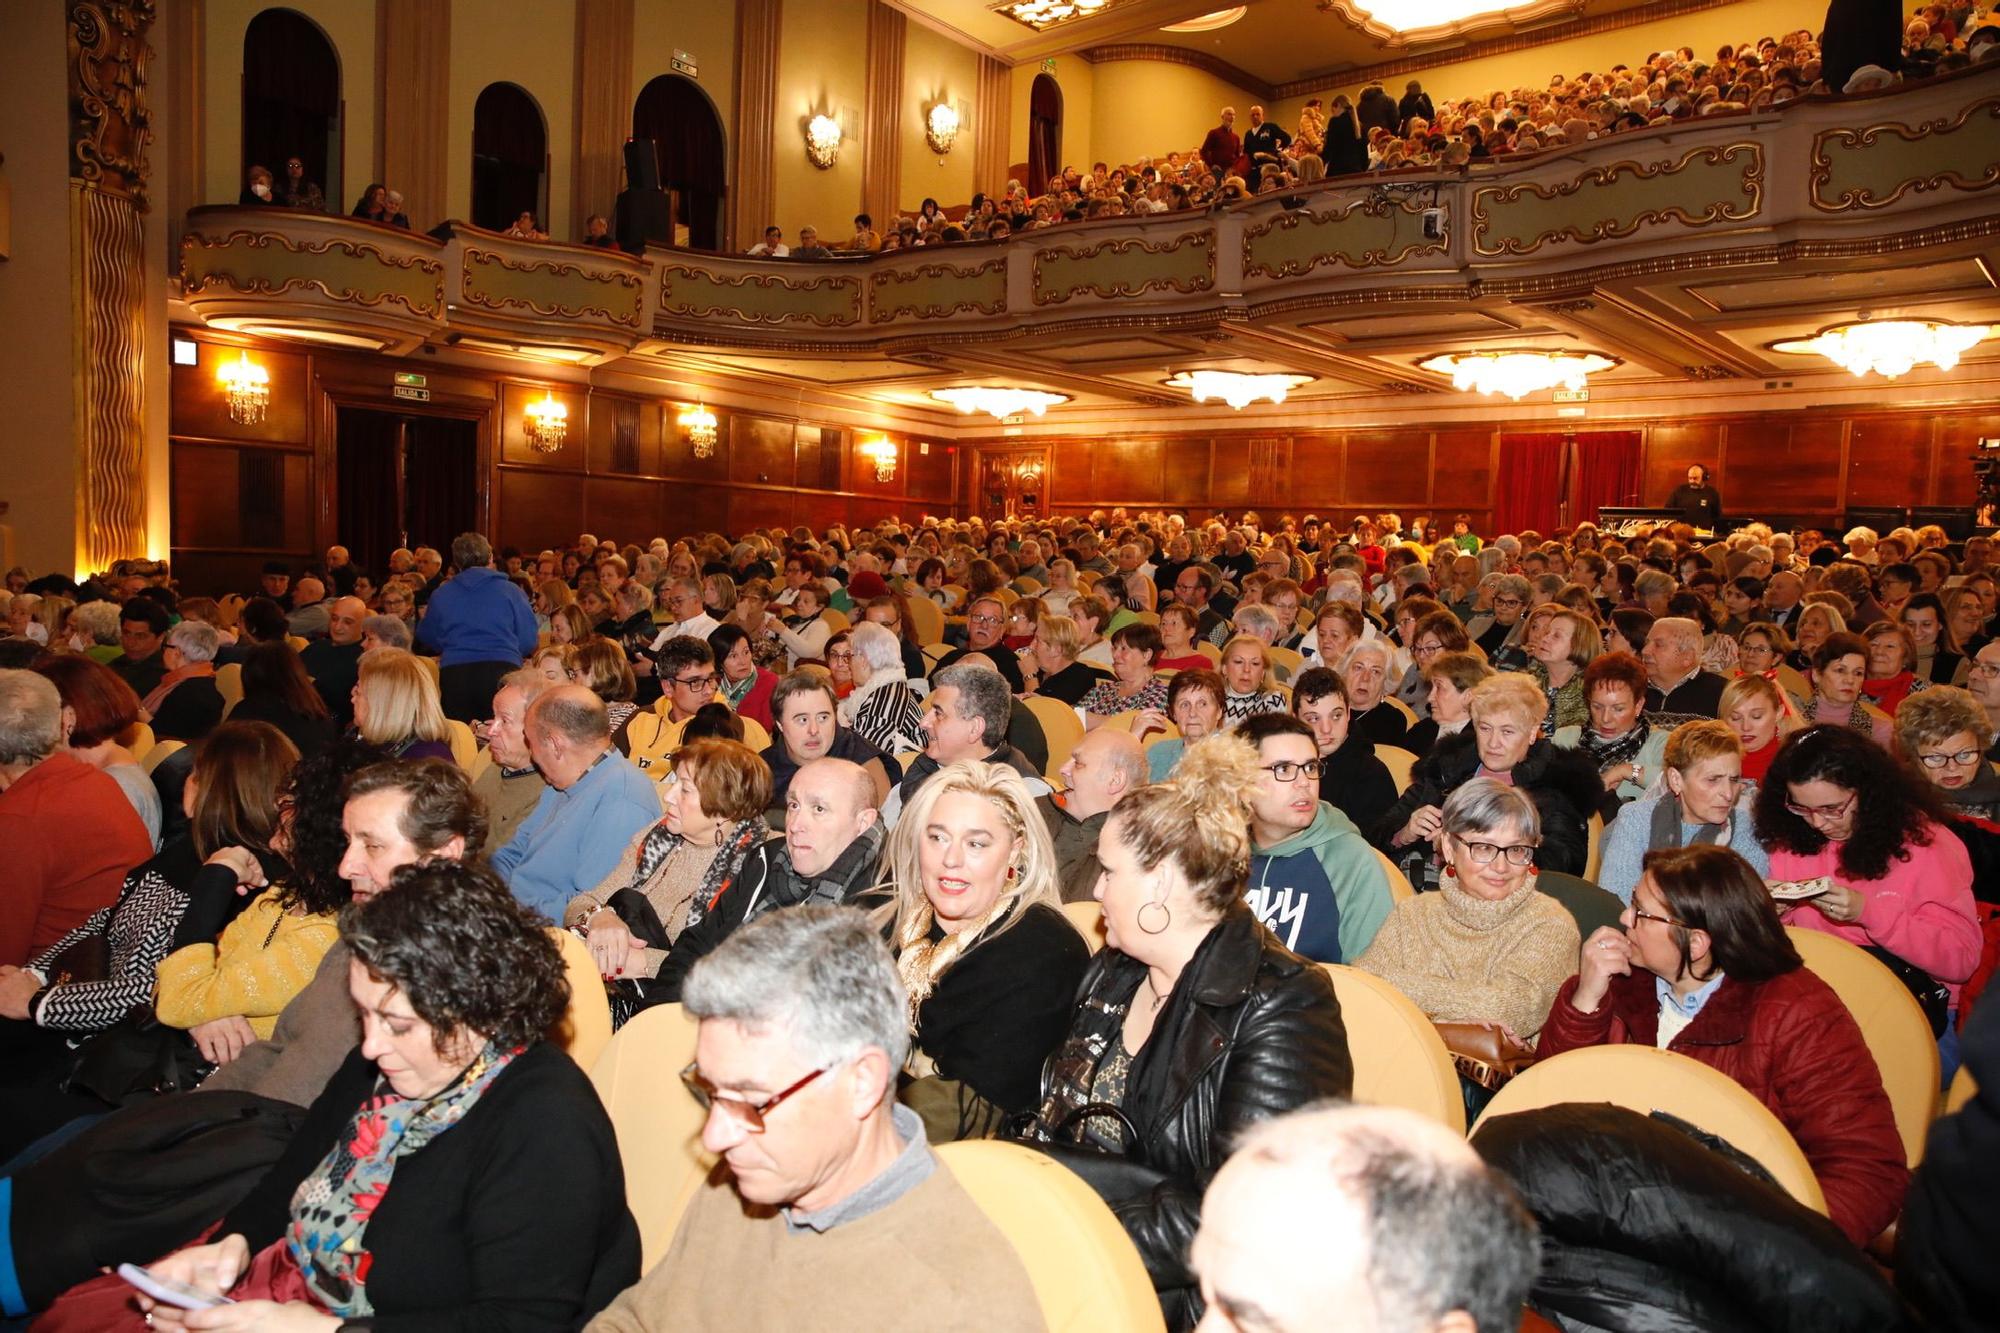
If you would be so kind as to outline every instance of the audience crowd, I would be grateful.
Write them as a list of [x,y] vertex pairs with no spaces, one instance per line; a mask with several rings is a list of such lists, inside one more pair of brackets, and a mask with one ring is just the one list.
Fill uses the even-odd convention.
[[[1709,1064],[1770,1109],[1804,1151],[1827,1205],[1762,1224],[1817,1281],[1861,1283],[1835,1327],[1879,1327],[1884,1310],[1954,1328],[1992,1313],[1992,1095],[1932,1131],[1946,1168],[1911,1171],[1883,1077],[1855,1019],[1793,941],[1814,931],[1871,952],[1922,1009],[1946,1084],[1963,1063],[2000,1088],[1995,1012],[1981,1001],[2000,949],[2000,613],[1994,539],[1936,529],[1698,533],[1684,524],[1478,535],[1469,519],[1112,511],[1055,520],[947,520],[496,550],[477,532],[362,567],[340,546],[309,570],[270,563],[251,588],[179,590],[166,564],[128,560],[83,582],[10,570],[0,609],[0,839],[11,875],[0,913],[2,1308],[64,1327],[156,1326],[225,1327],[96,1275],[121,1261],[235,1300],[228,1327],[441,1326],[911,1326],[933,1303],[979,1301],[983,1326],[1041,1328],[1034,1289],[1003,1235],[928,1144],[1004,1138],[1064,1163],[1111,1208],[1150,1275],[1167,1325],[1367,1296],[1382,1328],[1512,1328],[1523,1302],[1555,1301],[1535,1249],[1581,1244],[1550,1194],[1572,1139],[1728,1218],[1774,1206],[1747,1177],[1711,1181],[1643,1122],[1519,1118],[1471,1145],[1405,1112],[1325,1106],[1356,1093],[1365,1033],[1335,983],[1357,971],[1406,996],[1454,1058],[1468,1119],[1524,1067],[1579,1047],[1636,1042]],[[697,1025],[684,1081],[718,1168],[693,1195],[663,1260],[643,1274],[618,1135],[554,1032],[578,991],[601,988],[614,1027],[675,1004]],[[1646,1242],[1664,1292],[1710,1282],[1713,1253]],[[1897,1297],[1860,1254],[1901,1218]],[[1312,1210],[1315,1262],[1293,1261],[1287,1210]],[[1721,1267],[1755,1285],[1773,1251],[1750,1246]],[[551,930],[574,931],[590,962],[564,965]],[[1641,1226],[1607,1202],[1597,1231]]]

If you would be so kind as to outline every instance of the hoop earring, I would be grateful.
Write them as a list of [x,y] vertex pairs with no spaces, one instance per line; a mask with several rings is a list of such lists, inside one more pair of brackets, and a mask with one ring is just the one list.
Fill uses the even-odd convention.
[[[1170,910],[1163,901],[1151,901],[1142,906],[1137,915],[1137,924],[1142,931],[1150,935],[1157,935],[1165,932],[1172,925],[1172,916]],[[1157,928],[1146,926],[1145,912],[1149,909],[1159,909],[1165,918]]]

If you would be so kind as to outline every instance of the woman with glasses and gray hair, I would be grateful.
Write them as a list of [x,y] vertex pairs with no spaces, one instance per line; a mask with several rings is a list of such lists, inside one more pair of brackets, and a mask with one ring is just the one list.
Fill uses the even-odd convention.
[[142,706],[150,718],[156,740],[198,741],[222,721],[224,702],[215,680],[215,658],[220,647],[220,636],[214,627],[196,620],[183,620],[167,632],[162,651],[166,672],[160,683],[142,699]]
[[1572,916],[1555,899],[1538,891],[1536,857],[1542,825],[1535,803],[1522,790],[1490,778],[1475,778],[1454,791],[1441,810],[1440,853],[1444,864],[1438,892],[1421,894],[1398,905],[1354,965],[1388,981],[1438,1023],[1498,1023],[1518,1041],[1532,1042],[1572,967],[1580,937]]
[[908,681],[900,642],[892,631],[873,621],[862,621],[849,632],[854,654],[852,664],[853,690],[838,702],[839,720],[882,751],[892,754],[923,749],[926,742],[920,705]]

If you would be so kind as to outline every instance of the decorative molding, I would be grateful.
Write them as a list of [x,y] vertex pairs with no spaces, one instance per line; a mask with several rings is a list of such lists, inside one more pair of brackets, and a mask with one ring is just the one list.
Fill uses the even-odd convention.
[[1883,136],[1895,136],[1902,143],[1889,149],[1891,156],[1911,145],[1956,134],[1977,116],[1989,122],[2000,122],[2000,98],[1991,98],[1971,104],[1953,116],[1941,116],[1913,127],[1894,121],[1857,129],[1839,128],[1816,133],[1811,154],[1811,206],[1818,211],[1836,213],[1856,209],[1874,209],[1890,207],[1908,193],[1925,193],[1947,186],[1963,191],[1976,191],[2000,183],[2000,153],[1995,152],[1990,143],[2000,124],[1988,124],[1986,142],[1973,145],[1974,155],[1986,159],[1976,176],[1967,176],[1955,166],[1944,166],[1930,174],[1902,178],[1885,197],[1866,183],[1850,185],[1829,196],[1834,167],[1830,149],[1836,148],[1851,153],[1864,153],[1874,148]]
[[1689,379],[1706,382],[1739,378],[1738,372],[1718,364],[1710,363],[1699,365],[1690,365],[1681,367],[1681,373]]
[[[830,328],[855,324],[861,320],[862,287],[857,278],[828,276],[805,281],[792,281],[782,277],[760,273],[746,273],[731,277],[686,263],[670,262],[661,266],[661,309],[666,315],[687,318],[727,315],[753,323],[777,325],[799,321]],[[706,301],[676,300],[674,276],[679,274],[724,292],[751,290],[795,296],[809,295],[823,291],[846,296],[848,308],[844,315],[830,309],[820,313],[806,308],[753,311],[715,299]],[[808,343],[800,345],[825,351],[825,344]],[[675,331],[676,341],[690,341],[683,334]]]
[[[1061,246],[1036,249],[1032,269],[1033,300],[1037,306],[1060,304],[1083,292],[1105,299],[1138,296],[1157,289],[1186,294],[1213,289],[1215,278],[1215,233],[1203,230],[1156,242],[1135,238],[1113,239],[1086,246]],[[1117,258],[1132,254],[1147,256],[1172,256],[1190,244],[1202,252],[1203,270],[1200,274],[1181,278],[1165,273],[1133,279],[1117,278],[1106,287],[1082,274],[1082,279],[1063,286],[1050,281],[1044,265],[1064,260],[1080,264],[1106,254]]]
[[[640,330],[644,282],[638,275],[619,272],[592,272],[575,263],[533,260],[519,263],[497,252],[467,246],[464,252],[464,277],[460,291],[467,304],[499,312],[511,306],[523,306],[539,316],[575,319],[597,314],[619,326]],[[525,296],[490,296],[472,287],[473,271],[496,265],[504,271],[523,273],[547,273],[558,281],[574,279],[600,284],[611,284],[629,291],[633,299],[629,313],[613,310],[609,304],[542,304]]]
[[[905,314],[919,319],[942,318],[966,312],[991,315],[1004,314],[1006,307],[1005,279],[1007,260],[1003,256],[966,270],[944,263],[929,263],[914,268],[883,271],[870,274],[870,323],[887,323]],[[997,289],[988,300],[980,300],[977,289],[952,300],[950,304],[925,300],[923,293],[900,297],[889,289],[921,282],[926,279],[973,281],[998,274]],[[953,293],[948,290],[942,294],[950,300]]]
[[155,0],[76,0],[68,6],[67,31],[69,100],[72,123],[70,175],[94,188],[130,197],[142,213],[148,209],[150,164],[145,152],[152,136],[152,114],[146,100],[149,61],[154,53],[145,38],[156,16]]
[[1208,52],[1183,46],[1160,43],[1125,43],[1094,46],[1077,53],[1092,64],[1125,61],[1145,61],[1175,64],[1195,68],[1269,102],[1279,97],[1276,85],[1234,64]]
[[[275,296],[297,288],[315,289],[331,301],[371,308],[394,302],[402,304],[414,316],[437,320],[445,318],[444,263],[419,255],[391,256],[378,245],[335,238],[317,242],[295,241],[277,233],[236,230],[217,237],[192,231],[181,242],[182,268],[186,294],[199,294],[210,281],[223,281],[240,293]],[[421,305],[404,292],[384,291],[369,295],[350,285],[336,289],[321,278],[294,273],[279,281],[263,278],[245,279],[224,271],[200,272],[190,266],[190,257],[198,251],[221,253],[241,246],[254,250],[277,249],[292,255],[315,256],[341,251],[348,259],[369,260],[395,270],[413,270],[433,279],[433,295],[429,305]]]
[[[1762,146],[1753,142],[1691,148],[1676,161],[1645,164],[1626,161],[1588,169],[1575,178],[1551,186],[1533,182],[1476,189],[1471,207],[1473,244],[1476,253],[1489,256],[1530,254],[1552,241],[1569,240],[1585,244],[1632,235],[1645,226],[1672,221],[1694,229],[1725,221],[1744,221],[1757,216],[1762,204],[1764,161]],[[1747,207],[1724,198],[1712,200],[1695,213],[1677,202],[1639,209],[1630,219],[1602,218],[1588,224],[1569,222],[1541,228],[1525,241],[1509,235],[1490,245],[1486,239],[1494,229],[1495,209],[1529,197],[1545,203],[1572,199],[1590,190],[1613,190],[1622,179],[1643,182],[1674,177],[1698,163],[1714,169],[1743,157],[1747,159],[1736,180],[1748,201]]]
[[76,448],[76,510],[80,531],[76,558],[90,569],[108,568],[112,561],[147,552],[145,441],[145,250],[140,200],[132,194],[73,183],[75,340]]
[[1572,314],[1586,312],[1597,308],[1597,302],[1589,298],[1572,298],[1549,303],[1541,307],[1544,311],[1554,314]]
[[[1494,28],[1506,28],[1517,34],[1528,28],[1563,21],[1563,16],[1581,16],[1585,0],[1530,0],[1512,7],[1500,7],[1457,21],[1404,30],[1379,22],[1370,13],[1347,0],[1318,0],[1317,10],[1333,16],[1387,48],[1394,49],[1466,40]],[[1549,40],[1537,34],[1537,41]]]
[[[1327,212],[1287,211],[1276,214],[1269,221],[1245,228],[1243,239],[1244,276],[1278,279],[1306,274],[1323,263],[1335,263],[1358,269],[1396,263],[1415,254],[1444,253],[1448,247],[1442,239],[1427,242],[1422,235],[1422,208],[1408,200],[1394,201],[1372,194],[1344,207]],[[1338,228],[1356,216],[1386,222],[1387,235],[1377,244],[1366,243],[1379,238],[1367,237],[1358,255],[1340,250],[1320,251],[1305,257],[1257,258],[1258,243],[1272,237],[1283,237],[1302,228]],[[1415,220],[1415,236],[1399,245],[1399,219]]]

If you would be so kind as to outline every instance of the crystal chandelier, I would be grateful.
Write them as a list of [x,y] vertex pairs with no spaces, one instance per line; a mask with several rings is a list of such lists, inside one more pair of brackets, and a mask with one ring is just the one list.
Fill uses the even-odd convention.
[[1826,328],[1812,338],[1779,341],[1772,345],[1774,350],[1794,354],[1816,354],[1828,358],[1857,377],[1876,373],[1893,380],[1921,364],[1931,364],[1944,371],[1952,371],[1965,351],[1995,334],[1993,325],[1962,325],[1930,320],[1868,320],[1864,314],[1863,321]]
[[1586,388],[1588,375],[1612,369],[1618,361],[1595,353],[1578,353],[1511,350],[1437,355],[1418,362],[1420,368],[1451,376],[1454,389],[1488,394],[1501,393],[1516,401],[1529,394],[1559,387],[1577,391]]
[[875,477],[878,483],[886,483],[893,480],[898,456],[897,446],[885,437],[878,437],[860,444],[859,452],[863,457],[873,462],[875,469]]
[[1311,381],[1311,376],[1286,373],[1245,373],[1215,370],[1180,371],[1165,381],[1168,386],[1187,390],[1198,404],[1219,399],[1238,411],[1259,398],[1282,405],[1290,390]]
[[839,122],[832,117],[824,114],[813,115],[806,127],[806,150],[809,161],[819,169],[830,169],[835,165],[843,134]]
[[680,412],[678,424],[695,457],[705,459],[712,456],[718,439],[718,421],[715,415],[702,404],[698,403]]
[[941,155],[948,154],[953,146],[960,126],[960,117],[957,108],[948,103],[939,103],[930,107],[927,114],[925,128],[926,141],[931,150]]
[[249,359],[246,351],[241,353],[237,361],[225,361],[218,370],[218,380],[225,392],[228,415],[231,421],[243,425],[257,425],[264,420],[269,398],[269,376],[265,368]]
[[1103,10],[1112,0],[1021,0],[1005,7],[1005,12],[1018,21],[1040,30],[1059,24],[1091,16]]
[[545,391],[545,398],[540,402],[531,404],[526,411],[523,430],[531,447],[539,452],[552,454],[560,450],[566,437],[567,408],[555,401],[550,393]]
[[[1502,0],[1348,0],[1340,8],[1357,12],[1370,21],[1397,32],[1441,27],[1487,17],[1499,18],[1518,5]],[[1323,0],[1319,8],[1326,10],[1337,8]]]
[[1068,395],[1043,391],[992,386],[970,386],[933,390],[930,394],[931,399],[954,406],[959,413],[968,415],[983,411],[998,421],[1025,412],[1041,417],[1048,407],[1069,401]]

